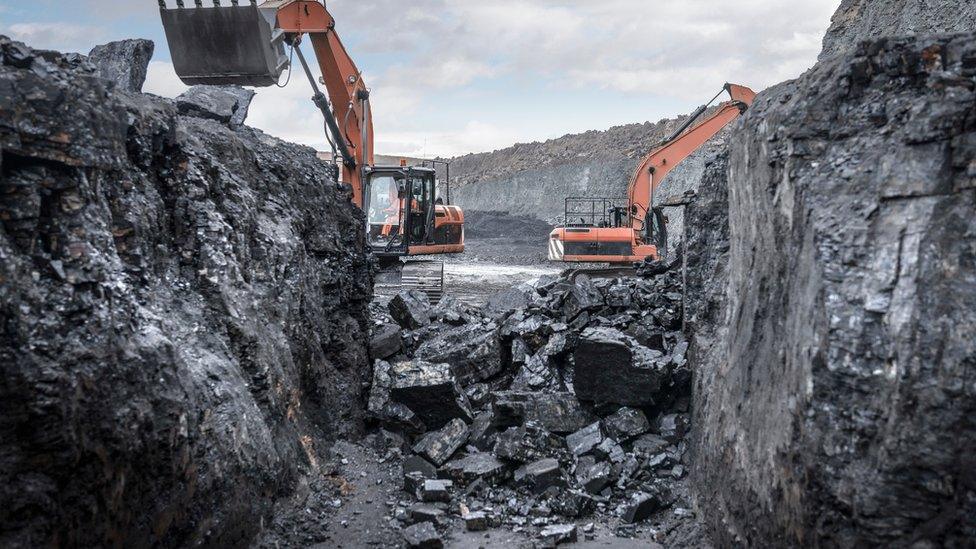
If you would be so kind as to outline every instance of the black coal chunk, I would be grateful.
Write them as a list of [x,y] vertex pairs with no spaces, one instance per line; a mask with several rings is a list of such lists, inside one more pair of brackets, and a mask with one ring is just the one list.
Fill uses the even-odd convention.
[[582,407],[574,394],[566,392],[554,393],[521,392],[517,391],[501,391],[494,394],[493,408],[495,412],[495,425],[499,427],[517,426],[528,421],[536,422],[552,433],[562,434],[575,432],[597,419],[593,414]]
[[154,52],[155,47],[153,41],[141,39],[130,39],[99,45],[92,49],[88,55],[88,59],[96,68],[96,74],[100,77],[115,83],[119,89],[131,92],[141,92],[147,76],[148,67]]
[[494,450],[495,455],[503,459],[525,463],[531,462],[545,457],[562,456],[567,454],[564,439],[547,431],[540,424],[529,422],[521,426],[510,428],[498,435]]
[[444,465],[442,469],[450,478],[462,485],[468,484],[481,480],[489,484],[496,484],[509,476],[509,467],[489,453],[473,453],[451,461]]
[[553,458],[544,458],[524,465],[516,470],[514,474],[514,479],[516,483],[527,487],[535,493],[541,493],[551,486],[565,486],[565,481],[563,477],[563,472],[558,461]]
[[662,388],[666,387],[669,376],[666,360],[661,360],[661,354],[641,346],[632,338],[613,328],[587,328],[581,335],[580,342],[574,354],[574,386],[577,397],[581,400],[602,403],[612,403],[628,406],[652,406],[661,398]]
[[429,522],[421,522],[405,528],[402,532],[406,546],[411,549],[442,549],[443,543],[439,535],[433,525]]
[[367,407],[369,416],[387,425],[410,432],[422,432],[427,428],[421,418],[405,405],[392,399],[391,393],[392,383],[390,373],[392,366],[387,362],[378,359],[374,364],[373,371],[373,377]]
[[609,436],[617,440],[622,442],[647,432],[650,428],[650,423],[644,413],[640,410],[634,408],[624,407],[603,419],[603,428],[605,433]]
[[221,86],[199,85],[191,88],[176,98],[177,106],[181,114],[215,120],[235,128],[243,125],[247,116],[255,92],[236,86]]
[[462,447],[467,440],[469,433],[469,429],[466,423],[460,419],[453,419],[439,430],[430,432],[423,436],[413,447],[413,451],[423,456],[433,463],[439,466],[444,464],[456,451]]
[[459,383],[466,385],[484,380],[497,374],[502,370],[503,364],[502,350],[499,340],[497,325],[491,322],[485,323],[474,323],[442,331],[433,338],[423,343],[414,354],[416,358],[433,362],[442,362],[450,364]]
[[551,525],[546,527],[540,532],[539,536],[544,543],[548,546],[553,546],[565,543],[575,543],[577,540],[577,529],[575,524],[565,524],[563,525]]
[[577,456],[581,456],[590,452],[595,448],[603,441],[604,437],[601,429],[600,422],[595,422],[577,431],[566,436],[566,443],[571,453]]
[[406,329],[417,329],[430,324],[430,311],[431,305],[428,296],[419,290],[401,290],[391,300],[388,306],[390,314],[399,325]]
[[621,520],[626,523],[636,523],[644,521],[663,505],[656,495],[644,492],[640,492],[633,495],[630,501],[625,504],[622,509]]
[[567,319],[571,320],[577,317],[581,313],[594,310],[604,306],[605,302],[604,297],[590,278],[587,275],[583,274],[576,277],[575,283],[571,288],[565,299],[563,306],[563,310]]
[[375,359],[386,359],[399,353],[403,350],[403,344],[400,327],[392,324],[384,324],[374,328],[370,338],[370,355]]
[[459,418],[469,423],[472,419],[473,415],[465,395],[457,383],[448,364],[436,364],[416,360],[395,364],[390,370],[390,395],[393,401],[403,404],[421,418],[428,429],[438,429],[453,419]]

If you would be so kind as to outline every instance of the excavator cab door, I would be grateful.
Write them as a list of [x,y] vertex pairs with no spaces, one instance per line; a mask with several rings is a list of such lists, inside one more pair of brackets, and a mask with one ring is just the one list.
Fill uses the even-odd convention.
[[367,175],[365,191],[365,210],[367,214],[367,237],[372,250],[379,255],[408,255],[411,246],[421,246],[427,244],[433,229],[435,214],[435,180],[433,171],[413,168],[375,168]]
[[655,246],[659,257],[663,257],[667,255],[667,246],[668,242],[667,231],[667,219],[662,208],[653,208],[646,225],[648,230],[647,241]]
[[213,85],[271,86],[277,83],[280,75],[288,65],[284,42],[284,34],[277,27],[278,2],[264,2],[260,8],[254,0],[233,0],[230,5],[220,5],[220,0],[214,0],[214,7],[204,7],[201,0],[194,0],[196,7],[184,7],[184,0],[178,0],[175,7],[167,7],[165,0],[160,1],[160,13],[175,70],[180,79],[188,85],[206,84]]

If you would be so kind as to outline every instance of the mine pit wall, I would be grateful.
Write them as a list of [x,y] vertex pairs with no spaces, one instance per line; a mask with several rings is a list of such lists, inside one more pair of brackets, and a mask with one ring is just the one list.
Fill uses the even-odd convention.
[[371,296],[370,273],[362,249],[362,219],[312,150],[278,141],[250,128],[231,129],[214,121],[179,116],[173,101],[114,89],[108,81],[96,78],[84,58],[38,52],[0,38],[0,148],[3,152],[0,185],[0,442],[0,537],[1,546],[241,546],[249,544],[277,498],[291,494],[299,477],[318,463],[333,438],[357,433],[361,423],[360,392],[366,366],[367,304]]
[[[700,201],[689,209],[690,226],[712,223],[701,235],[690,236],[686,275],[695,389],[693,477],[699,504],[719,545],[773,546],[968,545],[976,534],[976,340],[976,39],[976,33],[954,36],[880,39],[824,60],[800,78],[765,91],[735,129],[728,156],[721,155],[706,168]],[[728,224],[723,228],[721,211],[727,198]]]

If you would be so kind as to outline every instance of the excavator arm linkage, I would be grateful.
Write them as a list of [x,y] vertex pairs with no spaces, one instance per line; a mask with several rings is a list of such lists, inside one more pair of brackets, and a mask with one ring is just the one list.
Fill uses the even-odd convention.
[[720,105],[717,110],[700,122],[689,129],[707,110],[708,104],[702,106],[691,115],[688,120],[667,139],[656,147],[644,158],[631,178],[628,187],[628,198],[632,227],[636,230],[644,229],[646,217],[653,207],[653,195],[668,174],[682,161],[697,150],[711,138],[743,113],[753,103],[756,93],[744,86],[727,83],[719,93],[728,92],[731,100]]
[[189,85],[204,84],[218,85],[267,86],[275,85],[289,64],[286,47],[290,45],[297,48],[302,36],[308,36],[321,71],[331,104],[319,90],[314,78],[310,76],[316,103],[323,110],[339,149],[344,152],[342,180],[352,185],[354,202],[362,208],[364,168],[373,164],[373,128],[369,104],[369,95],[361,74],[336,33],[334,20],[322,2],[310,0],[267,0],[259,4],[256,0],[213,0],[214,7],[205,7],[202,0],[192,0],[195,7],[186,7],[187,0],[176,0],[175,7],[168,7],[165,0],[157,0],[176,72],[183,82]]

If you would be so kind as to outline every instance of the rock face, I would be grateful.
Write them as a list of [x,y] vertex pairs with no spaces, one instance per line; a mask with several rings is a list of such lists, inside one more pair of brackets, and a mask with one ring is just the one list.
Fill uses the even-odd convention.
[[0,186],[0,488],[0,546],[130,546],[247,545],[277,498],[289,495],[299,476],[337,436],[351,436],[360,429],[362,377],[366,374],[367,304],[371,297],[369,266],[362,252],[362,218],[310,149],[284,143],[247,127],[234,131],[213,121],[181,117],[172,101],[111,89],[75,57],[39,56],[23,45],[0,39],[0,149],[3,153]]
[[976,3],[969,0],[843,0],[832,18],[831,24],[824,38],[820,60],[836,54],[852,50],[859,42],[887,36],[924,35],[971,31],[976,28]]
[[[689,257],[687,294],[703,296],[688,303],[689,323],[695,332],[692,358],[695,381],[694,480],[719,545],[879,546],[916,543],[920,546],[965,546],[976,531],[976,484],[973,480],[976,394],[976,200],[976,33],[947,37],[889,38],[856,46],[850,53],[829,58],[798,79],[763,92],[745,118],[731,147],[727,180],[729,225],[701,237]],[[697,220],[713,220],[723,201],[721,158],[708,171],[702,189],[708,196],[688,214]],[[718,279],[696,281],[693,272],[716,271]],[[715,297],[727,276],[722,298]]]
[[89,53],[88,60],[95,65],[98,76],[114,82],[122,91],[141,92],[147,76],[148,65],[153,55],[155,47],[153,41],[141,39],[133,39],[114,42],[97,46]]

